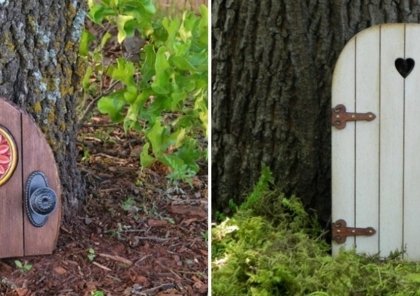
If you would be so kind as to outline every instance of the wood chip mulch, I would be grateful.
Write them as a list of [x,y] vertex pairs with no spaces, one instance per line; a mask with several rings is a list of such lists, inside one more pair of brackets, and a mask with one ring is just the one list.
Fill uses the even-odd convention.
[[202,163],[202,171],[192,180],[191,184],[175,184],[168,182],[166,168],[156,165],[149,169],[140,169],[139,164],[139,154],[143,145],[142,140],[131,134],[125,134],[117,127],[98,117],[84,127],[79,139],[80,161],[80,168],[87,186],[87,197],[82,209],[64,223],[61,228],[57,249],[52,255],[21,258],[16,258],[24,264],[32,266],[28,272],[16,267],[14,258],[0,260],[0,295],[17,296],[42,295],[83,295],[87,296],[116,295],[207,295],[208,250],[207,243],[208,230],[207,217],[207,165]]

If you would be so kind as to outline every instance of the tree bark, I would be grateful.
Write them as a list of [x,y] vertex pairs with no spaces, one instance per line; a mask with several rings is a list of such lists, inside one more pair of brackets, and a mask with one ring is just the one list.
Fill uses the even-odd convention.
[[225,209],[229,198],[241,202],[258,178],[263,164],[269,165],[274,175],[276,183],[288,196],[294,194],[301,198],[307,207],[316,209],[322,221],[327,222],[330,216],[331,202],[330,182],[331,178],[330,164],[331,160],[330,119],[331,80],[334,65],[342,48],[349,39],[364,28],[382,23],[405,22],[419,22],[420,12],[420,2],[405,0],[360,0],[356,1],[344,0],[270,0],[252,1],[230,0],[213,0],[212,36],[213,56],[212,79],[212,167],[213,211]]
[[71,213],[73,209],[77,208],[78,202],[84,195],[83,185],[77,167],[76,133],[77,129],[75,112],[76,102],[75,92],[77,89],[79,78],[77,63],[79,39],[84,26],[85,10],[82,0],[0,0],[0,96],[10,100],[32,115],[45,134],[54,151],[56,160],[59,167],[65,206],[64,210],[66,214]]

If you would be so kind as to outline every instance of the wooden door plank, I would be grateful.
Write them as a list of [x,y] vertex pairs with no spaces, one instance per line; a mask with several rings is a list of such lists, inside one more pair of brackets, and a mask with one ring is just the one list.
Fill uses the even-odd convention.
[[380,207],[379,244],[381,256],[388,256],[391,251],[401,250],[403,242],[402,240],[403,210],[403,139],[404,132],[403,128],[404,108],[404,80],[396,70],[395,65],[396,58],[404,56],[404,24],[397,25],[393,24],[391,25],[383,25],[381,32],[381,84],[380,91],[381,95],[380,104],[380,162],[379,166],[380,174]]
[[[332,126],[332,216],[333,222],[339,219],[344,219],[349,226],[354,225],[355,195],[354,179],[355,171],[355,148],[354,144],[355,132],[354,124],[348,123],[345,129],[339,130]],[[354,87],[355,77],[355,37],[345,47],[338,60],[334,71],[332,93],[332,108],[339,104],[344,104],[349,112],[355,110],[355,91]],[[344,244],[337,244],[333,241],[332,248],[333,254],[337,254],[341,248],[348,249],[353,249],[355,245],[355,238],[348,238]]]
[[420,158],[418,157],[420,144],[420,138],[419,134],[420,124],[420,87],[419,83],[420,79],[420,26],[407,24],[406,27],[406,48],[405,57],[414,59],[416,64],[413,70],[405,80],[405,127],[404,176],[404,240],[403,242],[406,248],[406,257],[411,260],[420,261],[420,229],[419,225],[420,195]]
[[[356,129],[356,162],[355,193],[356,198],[355,209],[356,217],[354,226],[363,228],[368,227],[372,227],[378,231],[379,209],[379,173],[378,169],[379,163],[379,82],[380,58],[380,26],[375,26],[362,32],[357,35],[356,44],[356,111],[361,113],[372,112],[378,117],[374,120],[369,122],[363,121],[358,121],[355,123]],[[372,236],[356,236],[356,247],[359,252],[373,255],[378,253],[379,236],[378,232]]]
[[26,256],[35,255],[48,254],[52,253],[56,245],[61,219],[61,190],[58,171],[53,153],[44,136],[30,116],[23,113],[22,124],[23,152],[23,179],[25,183],[29,176],[34,171],[42,171],[47,177],[49,185],[57,194],[57,202],[55,210],[50,215],[46,224],[40,228],[35,227],[31,224],[26,215],[24,219],[24,243]]
[[14,173],[8,181],[0,187],[0,258],[11,257],[16,257],[23,256],[24,252],[23,239],[23,233],[22,182],[22,173],[21,141],[21,112],[0,97],[0,125],[8,129],[15,141],[17,147],[18,157],[18,162]]

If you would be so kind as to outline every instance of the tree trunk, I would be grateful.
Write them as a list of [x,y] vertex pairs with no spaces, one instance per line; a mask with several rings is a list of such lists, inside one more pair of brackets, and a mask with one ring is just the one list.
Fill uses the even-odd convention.
[[84,23],[85,11],[82,0],[0,0],[0,96],[9,99],[32,115],[45,134],[55,153],[56,160],[59,166],[66,214],[77,207],[79,201],[83,196],[83,186],[76,162],[77,153],[76,146],[76,136],[77,130],[75,112],[76,99],[75,94],[79,79],[77,64],[78,43]]
[[404,22],[419,22],[420,5],[417,1],[401,0],[352,1],[348,0],[313,1],[293,0],[280,1],[276,0],[246,1],[236,0],[213,0],[213,31],[212,104],[212,154],[213,210],[223,210],[231,198],[240,202],[258,178],[263,164],[269,165],[275,177],[276,183],[287,195],[295,194],[302,199],[307,207],[316,209],[323,223],[329,219],[331,206],[330,133],[330,92],[333,67],[341,50],[349,39],[364,28],[381,23]]

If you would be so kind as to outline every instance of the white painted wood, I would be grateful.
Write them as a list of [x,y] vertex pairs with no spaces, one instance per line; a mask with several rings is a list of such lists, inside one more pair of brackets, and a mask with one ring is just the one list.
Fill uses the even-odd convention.
[[[332,194],[334,198],[332,200],[332,220],[345,219],[349,225],[354,225],[355,211],[355,193],[354,189],[355,163],[355,148],[354,143],[355,129],[353,124],[348,124],[344,130],[338,130],[332,127],[332,176]],[[345,47],[336,65],[333,77],[332,100],[333,107],[339,104],[343,104],[350,110],[354,110],[355,104],[355,90],[354,86],[355,76],[355,38],[353,38]],[[341,248],[346,249],[354,249],[355,238],[348,238],[345,243],[339,245],[333,242],[332,249],[333,254],[337,254]]]
[[[384,258],[394,251],[400,251],[405,247],[407,252],[406,259],[420,261],[420,159],[417,152],[420,148],[420,108],[420,24],[387,24],[373,27],[358,34],[347,44],[339,58],[334,72],[332,91],[332,108],[339,104],[344,104],[349,112],[373,112],[378,117],[372,122],[349,122],[343,131],[332,127],[332,220],[345,219],[349,227],[374,227],[378,233],[370,237],[359,236],[355,238],[348,238],[346,244],[340,245],[333,242],[333,254],[337,254],[340,248],[349,249],[355,247],[359,253],[378,254]],[[405,79],[399,74],[395,66],[396,58],[413,58],[417,63],[409,76]]]
[[[379,209],[379,119],[370,122],[360,121],[355,123],[356,129],[356,177],[355,181],[356,195],[356,216],[355,227],[372,227],[378,230]],[[378,116],[379,112],[380,79],[379,75],[380,71],[380,27],[377,26],[370,29],[365,30],[356,36],[356,112],[372,112]],[[378,253],[379,236],[377,232],[375,235],[368,237],[356,237],[356,248],[365,253],[373,255]]]
[[[402,249],[403,201],[403,171],[404,99],[404,80],[395,67],[395,60],[399,57],[404,57],[404,24],[381,25],[381,74],[380,72],[381,85],[380,112],[378,120],[380,121],[380,162],[379,166],[380,174],[380,206],[379,247],[381,256],[388,256],[390,252]],[[365,178],[370,178],[366,174]]]
[[419,224],[420,220],[420,158],[419,154],[420,150],[420,53],[420,26],[406,24],[406,58],[412,58],[416,63],[413,70],[405,80],[405,148],[404,161],[405,161],[404,182],[404,244],[406,248],[406,257],[410,260],[420,261],[420,228]]

